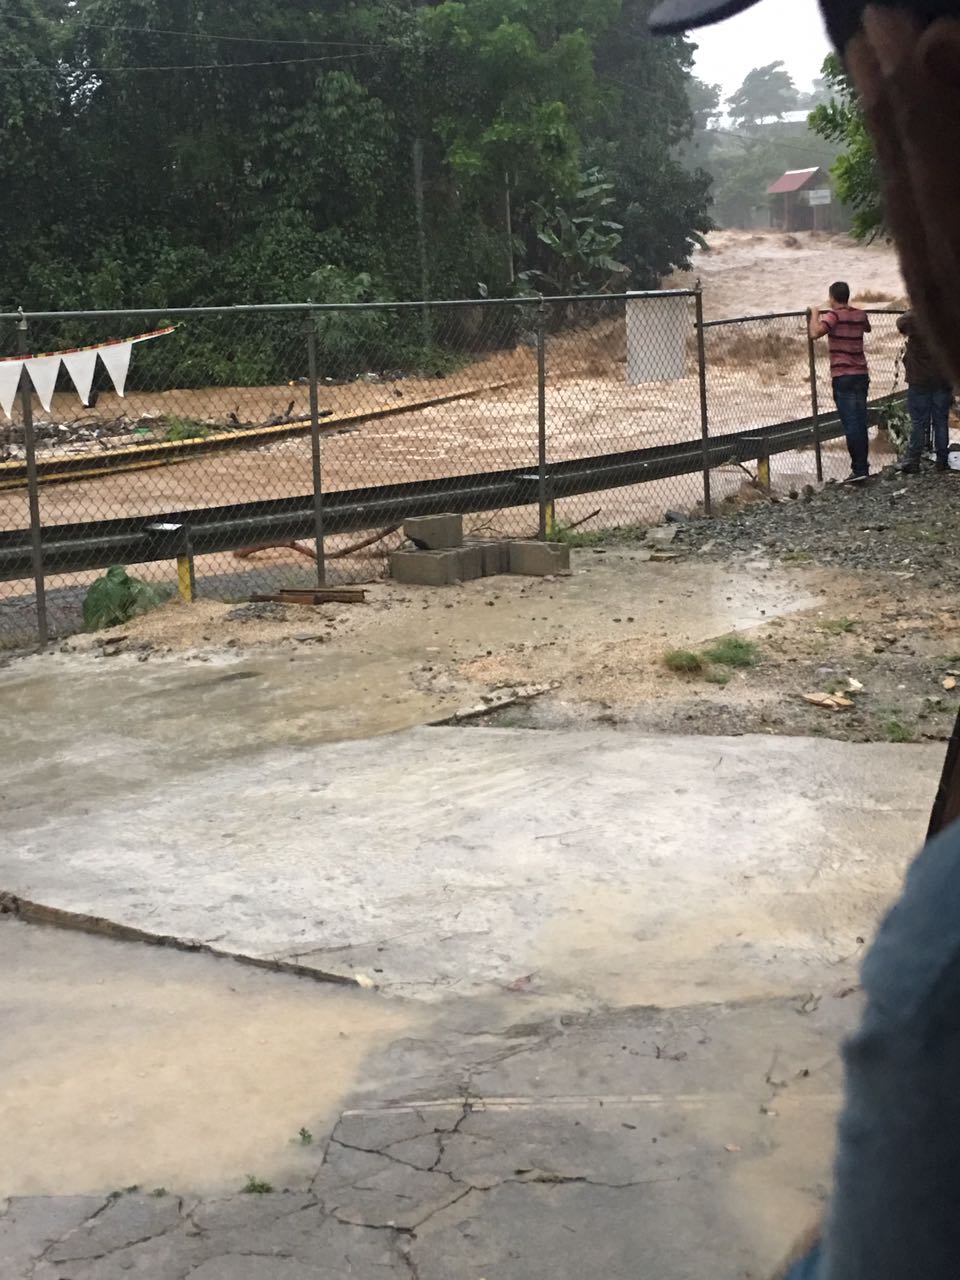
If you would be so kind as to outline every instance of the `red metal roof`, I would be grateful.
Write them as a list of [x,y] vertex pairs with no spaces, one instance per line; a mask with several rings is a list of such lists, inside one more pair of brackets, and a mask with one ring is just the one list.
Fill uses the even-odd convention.
[[766,194],[781,194],[799,191],[809,184],[814,177],[823,173],[819,167],[787,171],[778,179],[768,186]]

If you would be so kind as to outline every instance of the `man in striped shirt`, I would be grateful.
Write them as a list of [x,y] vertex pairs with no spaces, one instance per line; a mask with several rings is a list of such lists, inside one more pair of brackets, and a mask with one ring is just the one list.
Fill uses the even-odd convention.
[[844,483],[858,483],[866,480],[869,473],[869,452],[867,422],[867,401],[869,386],[869,374],[864,349],[864,334],[871,330],[870,320],[863,311],[849,306],[850,290],[847,282],[839,281],[829,286],[830,307],[822,312],[815,306],[810,309],[809,330],[811,338],[819,339],[827,335],[834,397],[846,438],[852,466],[851,474]]

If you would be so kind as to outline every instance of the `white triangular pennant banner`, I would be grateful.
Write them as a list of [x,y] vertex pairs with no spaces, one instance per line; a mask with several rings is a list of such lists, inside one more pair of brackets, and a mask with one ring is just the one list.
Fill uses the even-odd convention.
[[127,341],[99,348],[98,352],[113,382],[118,395],[123,398],[126,378],[130,362],[132,347],[132,342]]
[[91,389],[95,370],[97,353],[95,349],[87,349],[64,354],[62,358],[64,365],[68,371],[83,404],[89,405]]
[[19,360],[0,361],[0,405],[8,419],[12,419],[12,407],[19,387],[23,362]]
[[49,412],[52,404],[52,399],[61,362],[61,356],[57,354],[27,359],[24,363],[44,410]]

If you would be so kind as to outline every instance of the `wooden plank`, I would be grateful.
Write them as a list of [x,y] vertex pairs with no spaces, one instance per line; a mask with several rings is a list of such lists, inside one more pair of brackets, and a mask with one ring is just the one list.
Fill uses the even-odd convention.
[[250,597],[251,602],[270,602],[290,604],[315,605],[326,603],[365,603],[366,595],[364,588],[346,587],[339,588],[317,588],[300,590],[284,589],[268,594],[255,594]]

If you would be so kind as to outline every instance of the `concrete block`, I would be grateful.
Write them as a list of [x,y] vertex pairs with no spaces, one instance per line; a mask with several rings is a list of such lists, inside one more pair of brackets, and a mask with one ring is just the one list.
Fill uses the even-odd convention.
[[431,551],[427,550],[405,551],[393,551],[389,558],[391,578],[401,583],[432,586],[440,586],[452,584],[460,580],[459,570],[460,566],[458,550]]
[[482,571],[484,577],[494,576],[509,573],[510,543],[505,540],[479,539],[474,542],[468,543],[467,546],[475,546],[480,549],[482,557]]
[[457,558],[457,575],[460,581],[466,581],[484,577],[483,549],[477,545],[468,545],[459,549],[454,553]]
[[510,552],[509,568],[511,573],[529,576],[541,576],[568,573],[570,569],[570,547],[563,543],[535,541],[516,541],[509,544]]
[[393,579],[401,583],[433,586],[442,586],[483,577],[483,555],[480,547],[475,545],[455,549],[439,550],[394,551],[390,555],[390,572]]
[[404,535],[413,542],[419,550],[442,550],[461,547],[463,543],[463,521],[461,515],[451,514],[441,514],[406,520],[403,526]]

